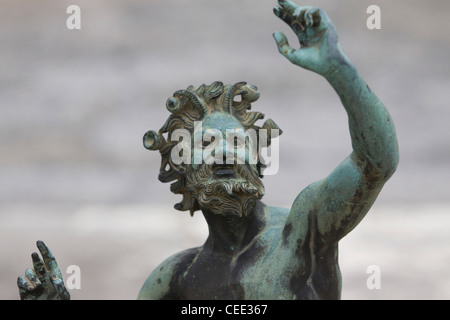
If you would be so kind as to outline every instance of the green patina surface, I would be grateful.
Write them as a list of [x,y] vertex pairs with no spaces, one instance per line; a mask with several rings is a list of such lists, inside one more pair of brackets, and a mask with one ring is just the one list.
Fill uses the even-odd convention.
[[[185,251],[169,258],[149,276],[140,293],[139,298],[148,299],[339,299],[341,292],[341,276],[338,263],[338,242],[360,222],[372,206],[383,186],[396,170],[398,159],[398,147],[393,122],[386,108],[360,76],[348,57],[343,52],[334,26],[326,14],[318,8],[300,7],[289,1],[279,1],[279,7],[274,8],[274,13],[291,27],[298,37],[301,47],[295,50],[289,45],[285,35],[279,32],[273,33],[279,52],[295,65],[322,75],[336,91],[348,115],[353,152],[337,166],[335,170],[324,179],[311,184],[298,195],[290,209],[269,207],[257,199],[250,214],[231,219],[215,213],[215,207],[200,207],[209,226],[209,237],[203,246]],[[229,123],[220,115],[213,118],[220,122],[211,122],[212,126],[224,132]]]
[[[289,45],[285,35],[277,31],[273,35],[280,53],[295,65],[323,76],[337,93],[348,116],[353,151],[324,179],[314,182],[300,192],[290,208],[275,208],[262,203],[264,187],[261,181],[261,164],[230,165],[173,163],[171,152],[176,144],[170,139],[176,129],[185,128],[194,136],[194,121],[203,121],[203,130],[214,129],[224,135],[228,129],[279,129],[270,118],[260,127],[254,123],[265,115],[250,111],[250,105],[260,97],[257,88],[244,82],[228,85],[219,82],[178,91],[166,102],[170,117],[158,132],[150,131],[144,135],[144,146],[151,150],[158,150],[162,157],[159,179],[163,182],[171,182],[171,191],[183,196],[183,200],[174,206],[177,210],[194,212],[201,211],[209,227],[209,235],[203,246],[186,250],[168,258],[149,275],[139,294],[138,299],[339,299],[341,295],[341,275],[338,262],[338,245],[340,240],[358,225],[372,206],[384,185],[395,172],[399,159],[396,135],[392,119],[383,104],[370,89],[341,48],[336,30],[326,13],[317,8],[299,6],[289,1],[279,1],[279,6],[274,9],[275,15],[290,26],[297,36],[301,45],[299,49],[294,49]],[[28,270],[18,283],[22,298],[67,298],[64,285],[57,281],[52,282],[56,290],[47,293]],[[40,243],[41,252],[52,273],[51,278],[58,278],[56,261]],[[37,259],[35,267],[39,268],[40,264]],[[225,154],[228,147],[224,144]]]

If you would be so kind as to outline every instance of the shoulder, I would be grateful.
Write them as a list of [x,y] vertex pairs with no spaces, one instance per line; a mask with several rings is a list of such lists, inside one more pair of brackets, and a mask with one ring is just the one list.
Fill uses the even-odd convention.
[[317,214],[317,204],[318,200],[317,195],[322,186],[322,181],[316,181],[305,188],[298,194],[291,207],[285,211],[285,215],[287,215],[283,228],[282,237],[283,235],[283,243],[289,243],[292,245],[298,245],[299,240],[303,243],[310,233],[312,224],[314,225]]
[[180,252],[171,256],[165,260],[156,268],[153,271],[145,281],[138,295],[138,299],[143,300],[173,299],[177,299],[176,292],[174,287],[175,283],[173,280],[179,275],[183,273],[187,266],[192,263],[196,255],[200,252],[201,248],[197,247]]
[[320,194],[319,190],[323,189],[323,179],[310,184],[300,192],[293,202],[291,208],[289,208],[289,215],[286,223],[292,223],[297,224],[301,221],[308,220],[311,215],[315,210],[317,206],[318,200],[317,195]]
[[282,227],[286,222],[290,209],[281,207],[267,206],[269,205],[262,204],[262,207],[264,211],[267,223],[270,227]]
[[283,227],[299,219],[308,219],[308,217],[315,207],[315,203],[317,202],[316,195],[317,191],[321,188],[322,181],[318,181],[307,186],[296,198],[290,208],[270,206],[260,202],[259,210],[263,210],[268,224],[273,227]]

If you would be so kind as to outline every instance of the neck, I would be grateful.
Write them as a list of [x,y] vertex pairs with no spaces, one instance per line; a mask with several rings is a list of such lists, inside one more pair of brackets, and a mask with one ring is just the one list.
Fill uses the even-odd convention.
[[204,247],[205,248],[210,249],[216,252],[221,252],[229,254],[233,254],[240,251],[251,243],[251,242],[261,231],[265,226],[264,205],[259,201],[257,201],[253,209],[245,216],[240,217],[230,215],[216,214],[207,210],[202,210],[204,216],[209,228],[209,235]]

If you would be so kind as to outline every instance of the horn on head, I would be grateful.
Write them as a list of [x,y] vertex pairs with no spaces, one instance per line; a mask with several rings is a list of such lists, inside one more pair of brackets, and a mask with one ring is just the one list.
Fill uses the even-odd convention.
[[[207,112],[207,107],[203,100],[193,92],[186,90],[179,90],[174,93],[174,98],[170,98],[168,100],[168,105],[171,100],[171,99],[175,99],[176,100],[172,102],[175,104],[175,108],[177,106],[177,102],[176,99],[183,98],[187,99],[196,109],[202,113],[202,115],[206,114]],[[173,111],[171,111],[168,106],[169,111],[174,112],[178,111],[180,108],[179,106]]]
[[159,133],[153,130],[149,130],[151,131],[146,132],[143,137],[143,143],[145,148],[151,150],[159,150],[166,142],[165,138]]
[[235,83],[234,85],[230,86],[226,92],[225,103],[226,110],[230,113],[232,113],[233,101],[233,99],[237,90],[239,90],[242,86],[246,85],[246,82],[242,81],[242,82]]

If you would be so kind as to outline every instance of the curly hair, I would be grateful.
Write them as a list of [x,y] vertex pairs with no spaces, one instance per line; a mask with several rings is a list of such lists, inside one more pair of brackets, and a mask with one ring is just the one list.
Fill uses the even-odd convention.
[[[265,118],[263,113],[250,111],[252,102],[256,101],[260,95],[256,86],[241,82],[230,85],[224,85],[220,80],[208,85],[203,84],[196,89],[191,85],[185,90],[178,90],[166,101],[166,106],[171,114],[162,127],[158,132],[151,130],[145,133],[143,139],[144,147],[150,150],[159,150],[162,158],[158,179],[165,183],[176,181],[171,184],[170,189],[173,193],[183,195],[182,201],[174,206],[177,210],[183,211],[190,210],[191,215],[200,208],[186,185],[186,166],[174,164],[171,159],[171,150],[179,141],[171,141],[172,133],[177,129],[185,129],[193,133],[195,121],[201,121],[206,116],[215,112],[222,112],[231,114],[241,123],[245,130],[250,129],[267,129],[267,146],[269,146],[271,138],[270,129],[278,129],[281,135],[281,130],[270,118],[260,127],[254,124],[257,120]],[[261,170],[264,166],[259,160],[256,165],[261,178]],[[241,95],[240,100],[234,98]],[[167,140],[163,135],[167,133]]]

